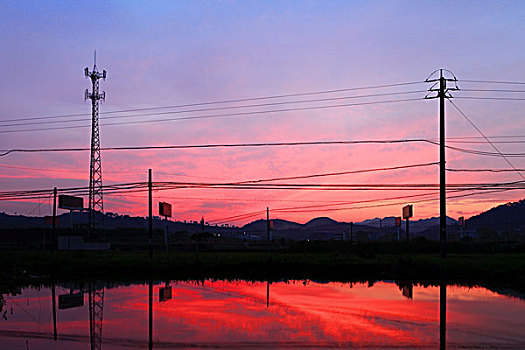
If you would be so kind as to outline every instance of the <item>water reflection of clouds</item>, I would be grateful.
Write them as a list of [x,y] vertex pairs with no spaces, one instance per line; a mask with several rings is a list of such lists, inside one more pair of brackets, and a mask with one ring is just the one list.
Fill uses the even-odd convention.
[[[396,346],[436,348],[439,338],[439,287],[413,286],[414,300],[405,299],[397,284],[389,282],[377,282],[371,288],[366,284],[319,283],[312,281],[275,282],[270,284],[270,305],[266,307],[267,282],[222,281],[172,282],[173,299],[158,303],[158,290],[164,283],[154,285],[153,326],[153,341],[163,347],[192,346],[239,347],[253,347],[358,346],[387,347]],[[459,344],[500,344],[508,345],[525,344],[523,333],[524,322],[520,317],[525,309],[523,301],[499,295],[482,288],[448,287],[448,344],[453,347]],[[19,310],[0,328],[0,340],[8,339],[6,344],[19,344],[16,340],[43,338],[33,343],[48,341],[48,346],[59,349],[70,339],[71,348],[83,348],[89,337],[88,304],[83,307],[58,311],[59,342],[53,344],[50,293],[49,288],[39,290],[26,289],[21,296],[5,298],[7,309],[17,303],[26,310]],[[104,349],[114,349],[127,346],[146,346],[148,337],[148,285],[132,285],[105,289],[103,336]],[[57,288],[57,294],[67,293],[69,289]]]

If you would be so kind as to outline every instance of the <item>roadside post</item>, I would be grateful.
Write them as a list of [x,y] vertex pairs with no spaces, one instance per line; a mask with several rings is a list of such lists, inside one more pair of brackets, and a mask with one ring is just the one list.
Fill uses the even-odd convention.
[[149,231],[148,240],[148,248],[149,252],[148,254],[150,261],[153,257],[153,241],[152,243],[153,236],[152,238],[153,224],[152,219],[153,211],[152,206],[153,208],[152,189],[152,169],[148,169],[148,202],[149,206],[148,211],[148,233]]
[[57,195],[57,187],[54,187],[53,194],[54,194],[53,207],[53,250],[58,250],[58,238],[56,232],[56,215]]
[[165,230],[165,235],[164,239],[166,248],[166,253],[168,254],[169,253],[168,236],[168,217],[172,217],[172,208],[171,204],[163,202],[159,202],[159,214],[160,216],[164,216],[166,225]]
[[267,253],[271,252],[270,251],[270,226],[271,224],[269,218],[269,208],[267,207],[267,226]]
[[397,231],[397,239],[399,242],[400,238],[400,232],[401,220],[402,222],[401,217],[396,217],[395,220],[395,224]]
[[463,237],[463,229],[465,225],[465,223],[464,216],[460,216],[458,222],[459,220],[460,230],[460,239],[464,238]]
[[406,240],[408,243],[409,239],[409,220],[412,216],[413,218],[413,205],[410,204],[402,208],[403,219],[407,220],[406,221]]

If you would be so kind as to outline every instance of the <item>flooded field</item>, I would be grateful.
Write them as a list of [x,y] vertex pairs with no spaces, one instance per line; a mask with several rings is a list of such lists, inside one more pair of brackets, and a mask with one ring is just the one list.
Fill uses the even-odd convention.
[[515,296],[504,295],[482,288],[470,288],[459,286],[414,286],[410,284],[383,281],[372,284],[305,281],[271,282],[223,281],[155,281],[150,283],[123,285],[109,284],[87,285],[61,285],[23,289],[19,295],[3,295],[1,299],[0,349],[111,349],[150,348],[357,348],[381,349],[404,348],[430,349],[443,348],[474,348],[525,349],[525,301]]

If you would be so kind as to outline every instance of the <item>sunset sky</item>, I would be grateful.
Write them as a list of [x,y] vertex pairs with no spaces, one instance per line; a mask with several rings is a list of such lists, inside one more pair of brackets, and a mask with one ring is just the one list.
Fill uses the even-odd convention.
[[[524,100],[463,99],[459,97],[489,97],[525,99],[525,85],[471,82],[482,81],[525,82],[525,3],[515,1],[247,1],[70,1],[8,1],[0,3],[1,65],[0,149],[85,148],[90,146],[90,101],[84,101],[84,90],[91,87],[82,70],[93,67],[93,51],[97,49],[97,67],[108,71],[108,78],[100,84],[107,101],[101,103],[100,130],[102,147],[361,140],[438,139],[439,100],[423,100],[431,84],[423,82],[435,69],[446,68],[456,75],[460,91],[452,91],[455,105],[504,153],[522,153],[525,140]],[[103,185],[147,181],[147,169],[153,169],[153,181],[196,182],[234,182],[439,162],[439,146],[421,142],[397,144],[337,145],[114,151],[102,151]],[[419,191],[333,191],[208,189],[164,190],[154,193],[155,213],[158,201],[172,202],[175,219],[217,221],[251,212],[257,214],[232,223],[240,224],[264,217],[259,211],[293,207],[310,207],[289,212],[274,212],[272,216],[304,223],[317,216],[328,216],[339,221],[360,221],[369,218],[400,215],[402,205],[414,202],[415,220],[439,215],[438,201],[416,202],[417,198],[437,198],[437,190],[427,196],[384,201],[388,198],[426,193]],[[75,152],[13,153],[0,157],[0,191],[87,187],[89,183],[89,151]],[[285,183],[362,184],[439,183],[437,164],[410,169],[281,181]],[[525,198],[523,189],[449,199],[447,215],[469,217],[501,203]],[[447,103],[447,136],[451,146],[490,152],[497,152],[481,138],[465,139],[481,136],[451,104]],[[453,169],[512,169],[503,158],[447,150],[447,167]],[[147,216],[146,192],[104,196],[105,212]],[[448,172],[448,183],[498,183],[524,180],[517,172]],[[405,83],[415,84],[242,102],[108,114],[103,112],[182,105]],[[28,215],[50,215],[50,197],[23,201],[0,201],[0,212]],[[217,115],[234,114],[229,116],[148,122],[152,120]],[[353,104],[417,98],[413,101],[347,106]],[[525,168],[524,157],[507,158],[517,168]],[[63,118],[25,119],[80,114]],[[303,110],[267,112],[295,108]],[[505,91],[471,91],[484,89]]]

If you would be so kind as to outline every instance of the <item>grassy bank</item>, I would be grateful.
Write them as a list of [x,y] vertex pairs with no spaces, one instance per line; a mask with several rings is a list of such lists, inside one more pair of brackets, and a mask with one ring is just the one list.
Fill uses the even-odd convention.
[[415,281],[413,282],[437,281],[494,287],[503,286],[525,292],[525,253],[492,254],[451,254],[444,260],[435,254],[347,254],[339,252],[327,253],[274,253],[269,256],[265,253],[219,252],[207,252],[199,254],[198,259],[196,253],[174,253],[169,255],[157,253],[150,262],[146,253],[49,252],[34,251],[2,251],[0,255],[1,279],[24,278],[36,278],[43,281],[74,280],[85,280],[132,281],[152,279],[199,279],[214,278],[260,280],[301,279],[345,281],[372,281],[382,279]]

